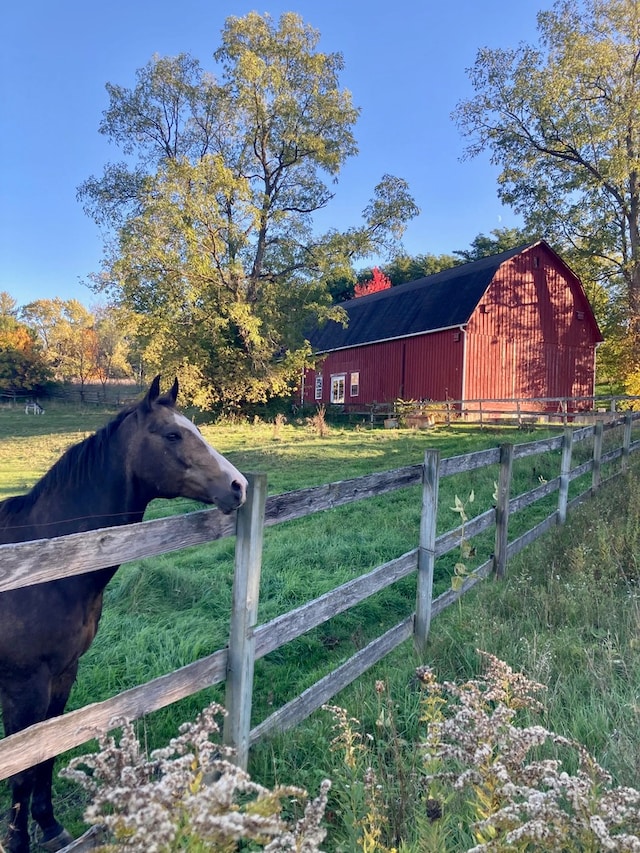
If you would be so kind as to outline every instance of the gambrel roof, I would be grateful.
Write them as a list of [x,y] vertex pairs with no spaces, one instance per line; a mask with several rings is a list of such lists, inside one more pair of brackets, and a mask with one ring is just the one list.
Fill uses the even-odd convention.
[[[458,327],[467,323],[503,263],[538,243],[531,243],[488,257],[444,270],[438,273],[366,296],[352,299],[339,305],[347,313],[349,321],[346,328],[336,321],[328,321],[308,337],[316,352],[323,353],[365,344]],[[540,242],[544,247],[553,252],[546,243]]]

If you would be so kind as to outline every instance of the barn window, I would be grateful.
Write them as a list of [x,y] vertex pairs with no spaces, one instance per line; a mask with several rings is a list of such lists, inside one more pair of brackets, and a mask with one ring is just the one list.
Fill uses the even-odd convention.
[[345,374],[340,374],[331,376],[331,403],[336,404],[344,403],[345,397],[345,392],[346,378]]
[[460,332],[454,332],[453,334],[453,338],[454,342],[459,342],[461,337]]
[[350,377],[350,396],[354,397],[359,395],[359,372],[351,372]]
[[584,311],[577,311],[576,314],[577,319],[580,320],[584,320],[585,316],[585,315]]
[[538,268],[540,267],[540,257],[538,256],[534,256],[533,259],[533,268],[537,269]]
[[322,375],[316,375],[315,380],[315,400],[322,400],[323,390],[323,379]]

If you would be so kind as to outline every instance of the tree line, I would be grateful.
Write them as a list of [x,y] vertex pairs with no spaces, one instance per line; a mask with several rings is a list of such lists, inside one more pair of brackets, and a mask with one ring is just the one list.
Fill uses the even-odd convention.
[[[76,299],[39,299],[22,306],[7,292],[0,292],[0,392],[44,394],[50,384],[72,382],[79,385],[81,397],[88,382],[105,385],[111,381],[121,379],[141,379],[158,366],[147,361],[147,344],[140,317],[123,305],[109,304],[89,309]],[[494,230],[490,238],[480,233],[468,250],[457,250],[450,254],[399,255],[380,268],[352,270],[351,275],[328,282],[334,305],[387,286],[393,286],[429,275],[457,264],[502,251],[526,240],[520,231],[505,228]],[[292,389],[299,376],[292,376],[285,395]]]
[[64,300],[58,298],[37,300],[20,307],[9,293],[0,291],[0,392],[42,395],[55,383],[73,382],[79,386],[82,400],[87,382],[100,382],[104,388],[110,380],[133,377],[136,348],[134,335],[135,325],[133,317],[117,307],[100,307],[91,312],[76,299]]
[[[139,381],[161,365],[147,360],[147,342],[140,317],[123,305],[104,305],[90,310],[77,300],[41,299],[20,307],[8,292],[0,292],[0,392],[30,392],[41,395],[52,382],[73,382],[79,386],[81,397],[88,382],[100,382],[104,387],[112,380],[127,379]],[[535,238],[524,230],[515,228],[500,228],[476,236],[468,248],[454,250],[448,254],[396,255],[390,262],[374,268],[364,267],[327,283],[334,306],[354,298],[431,275],[454,266],[483,258],[532,242]],[[613,346],[606,343],[599,356],[599,380],[613,384],[617,383],[617,343],[614,338]],[[300,374],[292,374],[281,396],[288,398],[298,382]],[[215,412],[230,411],[218,406],[211,406]],[[186,398],[197,403],[193,392]],[[241,403],[232,410],[243,409]]]

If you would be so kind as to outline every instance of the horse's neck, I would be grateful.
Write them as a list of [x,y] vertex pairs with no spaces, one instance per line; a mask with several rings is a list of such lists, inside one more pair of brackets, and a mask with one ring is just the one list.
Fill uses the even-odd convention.
[[106,527],[120,526],[137,522],[142,520],[147,503],[139,497],[124,478],[114,477],[112,471],[109,477],[98,485],[90,484],[89,488],[83,495],[79,490],[68,503],[67,508],[60,513],[60,522],[71,532],[78,532]]
[[88,460],[86,456],[78,455],[77,464],[66,479],[59,472],[42,488],[34,487],[34,501],[25,500],[25,510],[28,506],[29,521],[38,531],[29,538],[47,538],[106,527],[118,526],[141,521],[149,499],[141,493],[127,471],[126,456],[127,433],[121,426],[117,434],[110,439],[109,446],[102,451],[103,455]]

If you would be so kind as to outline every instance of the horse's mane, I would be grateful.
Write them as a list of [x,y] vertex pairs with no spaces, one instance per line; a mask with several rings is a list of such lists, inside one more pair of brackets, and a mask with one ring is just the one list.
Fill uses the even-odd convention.
[[57,462],[42,476],[27,493],[7,498],[0,502],[0,516],[6,513],[16,513],[30,509],[39,497],[48,492],[54,491],[62,486],[66,487],[76,484],[81,476],[88,470],[95,469],[99,472],[106,457],[108,447],[113,437],[125,419],[140,405],[136,403],[123,409],[110,421],[91,435],[67,449]]

